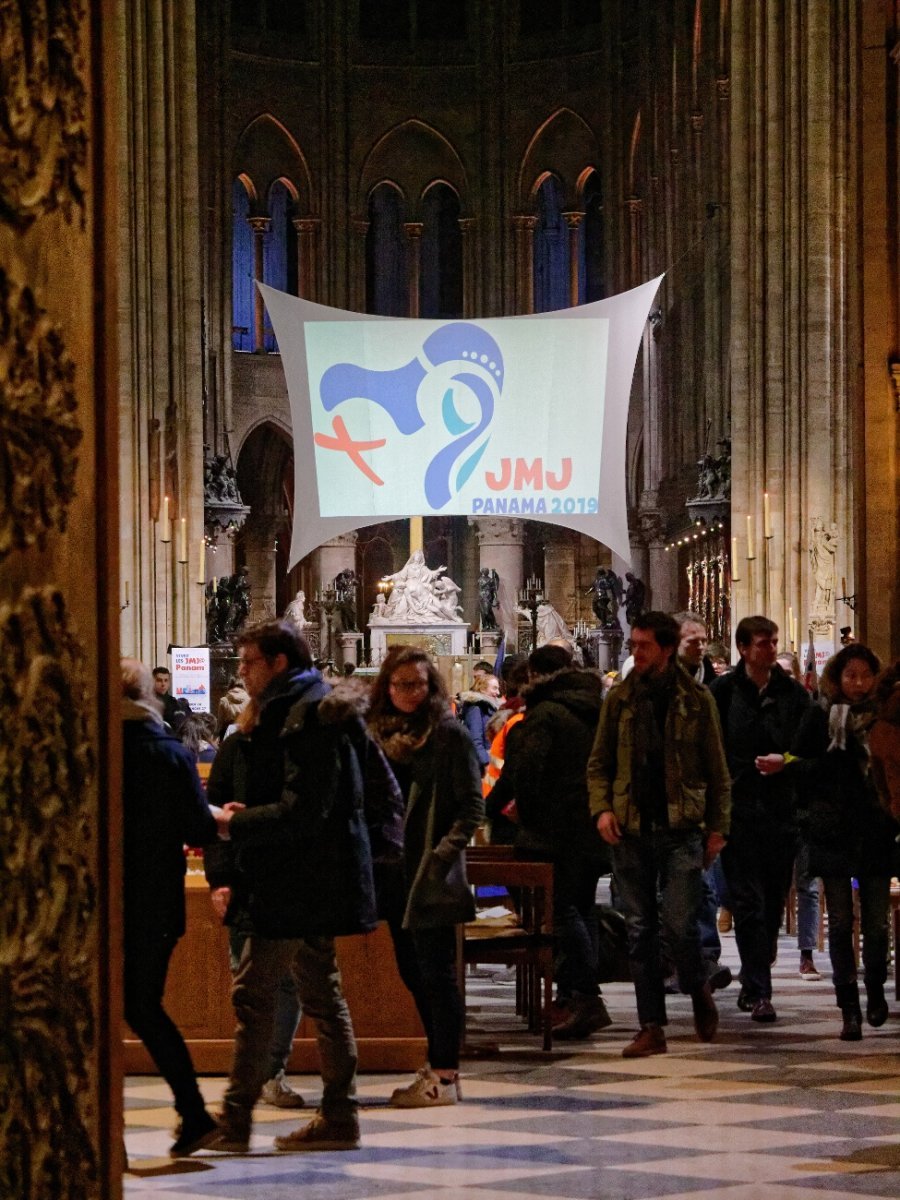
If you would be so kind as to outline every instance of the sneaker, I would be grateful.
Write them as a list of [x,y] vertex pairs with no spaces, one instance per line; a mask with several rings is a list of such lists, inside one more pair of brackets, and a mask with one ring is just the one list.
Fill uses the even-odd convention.
[[777,1018],[777,1014],[769,999],[765,998],[761,998],[755,1002],[752,1008],[751,1015],[751,1019],[760,1023],[773,1023]]
[[733,918],[732,913],[729,909],[722,907],[719,912],[717,924],[719,932],[724,934],[731,932],[733,925]]
[[190,1121],[186,1124],[181,1123],[175,1140],[168,1150],[169,1157],[174,1158],[186,1157],[203,1148],[208,1148],[221,1132],[218,1122],[204,1111],[201,1117],[195,1121]]
[[576,1002],[574,1008],[563,1021],[552,1027],[552,1037],[564,1040],[581,1040],[612,1024],[612,1020],[601,997],[580,997]]
[[710,988],[713,992],[727,988],[733,982],[733,975],[731,969],[726,965],[717,963],[711,964],[712,969],[708,977]]
[[799,968],[799,975],[802,981],[817,981],[821,979],[821,975],[815,965],[812,956],[807,957],[801,957]]
[[404,1088],[394,1089],[390,1099],[390,1104],[395,1107],[406,1108],[420,1108],[456,1104],[461,1097],[461,1093],[458,1078],[446,1083],[429,1068],[425,1067],[420,1069],[412,1083]]
[[354,1150],[360,1148],[360,1131],[358,1117],[354,1115],[341,1120],[327,1118],[318,1112],[311,1121],[288,1134],[279,1136],[274,1139],[274,1149],[283,1152],[339,1151]]
[[712,996],[711,985],[708,983],[692,995],[692,1002],[695,1030],[700,1041],[708,1043],[713,1041],[718,1027],[719,1016],[717,1008]]
[[649,1025],[643,1027],[628,1045],[622,1050],[622,1056],[626,1058],[637,1058],[666,1053],[667,1047],[664,1030],[661,1026]]
[[284,1070],[281,1070],[263,1085],[261,1099],[264,1103],[278,1108],[289,1109],[296,1109],[304,1107],[303,1097],[291,1087],[286,1080]]

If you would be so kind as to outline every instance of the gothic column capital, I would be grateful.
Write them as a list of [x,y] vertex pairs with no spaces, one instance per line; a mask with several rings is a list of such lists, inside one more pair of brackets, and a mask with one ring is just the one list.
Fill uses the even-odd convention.
[[458,218],[458,226],[463,237],[465,237],[474,231],[477,223],[476,218],[472,217]]
[[691,128],[696,133],[701,133],[704,126],[704,115],[700,112],[693,112],[690,117]]
[[533,232],[537,226],[537,217],[533,215],[518,214],[511,217],[513,227],[516,232]]
[[644,509],[639,512],[638,519],[640,533],[646,544],[651,545],[663,543],[665,535],[665,522],[661,510]]
[[561,214],[566,222],[567,227],[571,230],[578,229],[585,217],[585,212],[576,210],[565,211]]
[[358,537],[358,533],[355,529],[344,533],[336,535],[321,544],[320,548],[325,547],[355,547]]
[[405,222],[403,226],[409,240],[416,240],[421,239],[424,228],[424,223],[420,222]]
[[730,77],[723,76],[716,79],[716,89],[718,101],[725,102],[730,101]]
[[293,226],[298,233],[315,233],[321,228],[321,219],[307,216],[305,217],[296,217],[292,218],[292,222]]
[[522,522],[505,518],[478,518],[468,517],[469,526],[474,527],[479,547],[490,545],[513,545],[520,546],[524,544],[524,528]]
[[247,216],[248,223],[255,234],[260,235],[266,233],[271,225],[271,217],[267,216]]
[[370,228],[370,223],[368,219],[356,217],[351,219],[351,225],[354,232],[361,238],[365,238]]

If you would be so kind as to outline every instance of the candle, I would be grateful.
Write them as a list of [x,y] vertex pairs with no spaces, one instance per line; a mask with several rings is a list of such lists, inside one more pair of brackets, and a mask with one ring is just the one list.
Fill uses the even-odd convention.
[[213,575],[212,584],[212,594],[216,596],[217,590],[217,577]]
[[197,583],[203,585],[206,581],[206,564],[205,559],[206,545],[205,538],[200,541],[200,553]]
[[753,520],[752,514],[748,514],[746,519],[747,521],[747,557],[748,561],[755,559]]
[[740,576],[738,572],[738,538],[733,535],[732,540],[731,575],[732,582],[736,582],[740,581]]
[[793,616],[792,637],[792,644],[795,648],[798,643],[798,619],[796,615]]
[[125,606],[128,607],[130,603],[129,594],[129,581],[126,579],[124,582],[124,590]]
[[188,559],[187,550],[187,520],[185,516],[180,519],[180,527],[179,548],[178,561],[182,563],[186,563]]
[[769,493],[765,492],[763,497],[764,505],[764,538],[769,539],[773,536],[771,524],[770,503]]
[[794,620],[793,607],[788,607],[788,637],[792,647],[793,647],[795,639],[794,634]]
[[170,516],[169,511],[169,499],[167,495],[164,498],[162,525],[161,538],[162,542],[167,543],[171,542],[172,533]]

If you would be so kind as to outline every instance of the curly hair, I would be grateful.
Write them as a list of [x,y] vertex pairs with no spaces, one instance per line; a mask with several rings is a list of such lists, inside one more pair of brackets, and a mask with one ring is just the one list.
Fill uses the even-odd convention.
[[427,672],[428,686],[428,697],[416,714],[410,714],[416,723],[420,712],[423,725],[437,723],[449,710],[449,696],[444,682],[427,651],[415,646],[394,646],[388,650],[372,687],[369,714],[370,723],[377,723],[382,719],[401,715],[391,700],[389,688],[391,677],[402,666],[424,664]]
[[869,648],[859,643],[852,643],[841,650],[826,663],[820,678],[820,689],[828,699],[833,700],[841,695],[841,677],[844,670],[851,661],[860,660],[866,663],[872,672],[873,676],[877,676],[881,668],[880,660]]

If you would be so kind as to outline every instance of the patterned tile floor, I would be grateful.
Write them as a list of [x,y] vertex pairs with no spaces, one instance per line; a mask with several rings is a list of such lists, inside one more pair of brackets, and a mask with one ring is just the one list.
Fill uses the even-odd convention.
[[[469,1034],[501,1042],[500,1056],[464,1061],[465,1102],[455,1107],[402,1112],[385,1105],[398,1076],[361,1076],[363,1147],[359,1152],[279,1155],[271,1151],[272,1135],[297,1125],[307,1114],[259,1107],[250,1155],[238,1158],[208,1152],[174,1164],[164,1157],[174,1119],[166,1087],[157,1079],[131,1077],[126,1087],[127,1200],[361,1200],[399,1200],[429,1191],[433,1196],[471,1200],[651,1200],[792,1200],[900,1197],[900,1004],[891,998],[892,1019],[880,1030],[865,1029],[862,1043],[841,1043],[832,990],[824,971],[827,955],[816,955],[824,979],[806,983],[797,976],[797,949],[783,936],[775,972],[776,1025],[758,1026],[736,1008],[737,983],[718,995],[722,1023],[715,1044],[701,1045],[693,1036],[689,999],[670,997],[669,1053],[646,1060],[623,1061],[620,1051],[636,1029],[631,985],[609,984],[603,990],[615,1024],[590,1040],[546,1055],[514,1023],[512,984],[470,983]],[[292,1082],[315,1102],[317,1079],[297,1076]],[[208,1077],[201,1085],[214,1105],[224,1081]],[[734,938],[726,937],[723,959],[735,966]]]

